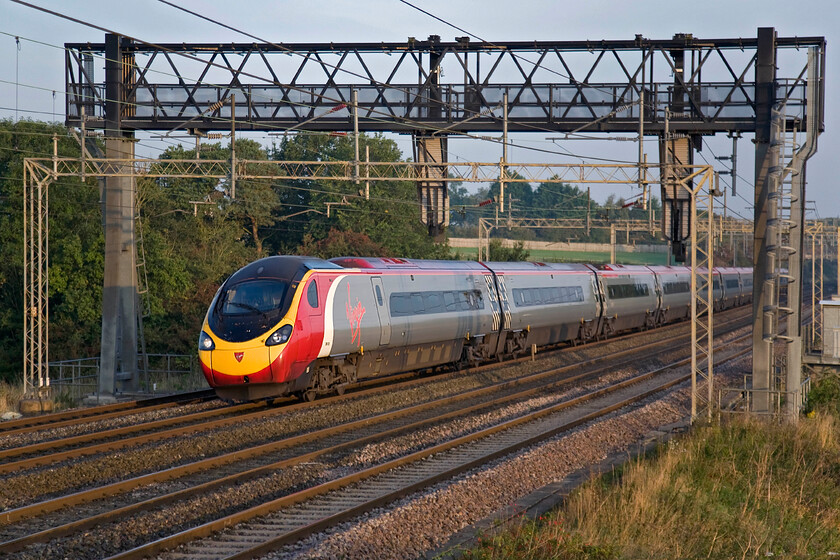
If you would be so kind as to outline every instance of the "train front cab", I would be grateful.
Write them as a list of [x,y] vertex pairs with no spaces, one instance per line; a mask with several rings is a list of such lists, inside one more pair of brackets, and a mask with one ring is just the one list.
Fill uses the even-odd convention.
[[316,270],[341,269],[323,260],[297,257],[269,257],[254,262],[234,273],[218,291],[206,315],[199,341],[199,358],[205,378],[221,398],[232,400],[253,400],[273,397],[299,390],[308,383],[309,365],[315,358],[320,347],[324,331],[322,311],[325,301],[325,290],[319,289]]

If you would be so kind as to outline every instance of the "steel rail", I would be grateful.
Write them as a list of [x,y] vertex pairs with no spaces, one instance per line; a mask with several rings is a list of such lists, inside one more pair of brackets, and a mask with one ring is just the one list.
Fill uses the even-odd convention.
[[[234,407],[217,409],[102,431],[0,450],[0,460],[17,457],[55,448],[82,444],[106,438],[125,438],[107,442],[0,464],[0,474],[55,463],[67,459],[120,449],[140,444],[230,425],[238,419],[252,419],[294,410],[319,406],[326,402],[335,403],[358,397],[360,393],[351,391],[371,386],[364,395],[370,395],[387,390],[397,390],[430,381],[427,377],[418,377],[415,372],[387,378],[377,378],[363,381],[350,387],[351,392],[342,396],[321,399],[314,403],[294,403],[279,409],[272,409],[199,424],[128,438],[123,436],[229,414],[235,414],[239,411],[265,407],[265,403],[247,403]],[[641,336],[650,331],[641,331],[587,345],[589,349],[609,345],[615,342]],[[476,372],[499,367],[499,364],[486,364],[470,370]],[[527,356],[504,362],[505,366],[510,364],[530,360]],[[463,374],[454,372],[435,378],[439,380]],[[568,352],[582,347],[568,347],[555,351],[561,353]],[[685,324],[681,322],[667,325],[671,327],[678,327]],[[394,383],[396,379],[408,378],[407,381]],[[107,418],[121,415],[114,411]],[[59,427],[66,424],[60,423],[48,427]],[[676,335],[671,339],[676,339],[683,335]]]
[[[214,457],[113,483],[103,486],[13,509],[0,513],[0,520],[5,524],[72,506],[123,493],[144,485],[166,481],[276,451],[283,448],[301,444],[347,430],[360,428],[373,423],[385,421],[405,414],[415,414],[424,410],[441,406],[449,402],[471,398],[523,384],[538,382],[543,379],[579,368],[581,364],[575,363],[546,370],[513,380],[502,382],[456,395],[371,417],[361,419],[336,427],[326,428]],[[640,348],[636,347],[605,355],[601,355],[585,363],[589,366],[638,353]],[[648,352],[653,348],[672,344],[688,335],[680,335],[657,341],[645,346],[641,350]],[[593,373],[585,373],[557,382],[561,384],[573,382]],[[633,363],[631,359],[608,367],[619,367]]]
[[[585,403],[661,374],[666,371],[688,364],[691,360],[687,358],[674,363],[575,398],[471,434],[460,437],[349,475],[268,502],[124,552],[111,556],[106,560],[125,560],[142,558],[163,552],[249,520],[333,492],[404,466],[548,416],[568,408]],[[226,560],[242,560],[256,557],[289,543],[386,504],[394,500],[500,457],[510,454],[615,411],[679,384],[692,378],[689,372],[648,390],[584,415],[571,421],[464,463],[345,509],[302,527],[291,530],[231,555],[225,555]],[[746,354],[751,349],[745,349],[725,359],[723,363]],[[236,544],[227,540],[227,548],[234,548]],[[746,340],[749,336],[739,338]]]
[[86,408],[79,408],[33,417],[25,417],[15,420],[0,422],[0,437],[31,432],[46,428],[64,427],[87,421],[105,419],[123,415],[129,412],[143,412],[167,408],[193,401],[201,401],[216,398],[212,388],[188,393],[123,402]]
[[[113,521],[121,517],[169,504],[227,485],[244,482],[258,476],[306,462],[311,462],[322,456],[361,446],[409,431],[499,405],[599,375],[614,368],[625,366],[633,361],[627,361],[605,366],[558,381],[515,393],[490,401],[486,401],[348,441],[207,482],[169,494],[140,502],[0,544],[0,552],[14,552],[38,542],[44,542],[104,523]],[[362,428],[452,404],[458,401],[483,396],[547,377],[579,366],[575,365],[561,367],[521,379],[504,382],[399,410],[356,421],[336,427],[325,428],[250,449],[231,453],[223,457],[224,464],[298,445],[341,433]],[[198,470],[189,469],[184,474],[203,471],[218,466],[221,456],[191,463],[189,467],[203,467]]]
[[[314,460],[322,456],[390,437],[402,432],[410,431],[484,409],[528,397],[603,374],[607,370],[625,366],[634,362],[632,358],[623,362],[613,363],[567,378],[500,397],[494,400],[482,402],[359,438],[231,475],[168,494],[126,506],[0,544],[0,551],[13,552],[35,543],[50,540],[131,514],[165,505],[230,484],[243,482],[279,469]],[[340,433],[374,425],[402,417],[407,417],[431,409],[440,409],[462,400],[481,397],[526,384],[532,384],[579,367],[578,363],[551,369],[514,380],[499,383],[395,411],[356,421],[340,426],[327,428],[238,452],[231,453],[224,457],[211,458],[186,466],[188,472],[196,472],[217,466],[298,445]],[[683,361],[665,367],[677,367]],[[635,351],[648,351],[649,346]]]

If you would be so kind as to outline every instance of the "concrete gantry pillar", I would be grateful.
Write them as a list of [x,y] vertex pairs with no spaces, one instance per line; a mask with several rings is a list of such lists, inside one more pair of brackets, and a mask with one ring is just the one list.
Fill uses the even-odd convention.
[[769,394],[772,362],[772,343],[764,338],[764,308],[770,304],[765,282],[769,273],[767,253],[767,225],[772,176],[771,172],[778,164],[778,146],[773,144],[771,119],[775,98],[776,64],[775,57],[775,28],[759,28],[755,83],[756,126],[755,141],[754,257],[753,279],[753,351],[752,388],[757,391],[753,393],[752,412],[767,413],[771,410]]
[[[134,226],[136,181],[130,164],[115,164],[118,175],[106,177],[103,201],[103,214],[105,245],[99,391],[101,396],[111,396],[117,391],[135,391],[140,387],[137,372],[137,279],[135,261],[135,235]],[[121,129],[121,117],[126,106],[124,80],[126,68],[122,37],[108,34],[106,40],[106,158],[114,160],[130,160],[134,158],[134,135]]]

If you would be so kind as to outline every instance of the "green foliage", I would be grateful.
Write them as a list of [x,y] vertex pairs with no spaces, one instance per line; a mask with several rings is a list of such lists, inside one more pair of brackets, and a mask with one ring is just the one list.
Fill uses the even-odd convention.
[[836,375],[825,375],[818,378],[814,383],[808,396],[806,413],[810,413],[819,411],[832,413],[840,417],[840,378]]
[[529,251],[524,248],[524,242],[520,241],[515,242],[513,247],[504,247],[501,240],[497,239],[490,239],[488,249],[488,261],[504,261],[508,262],[519,261],[527,261],[530,256]]
[[[448,253],[448,246],[433,241],[418,217],[416,185],[411,182],[389,182],[371,181],[368,200],[364,196],[364,184],[355,185],[342,181],[286,181],[277,187],[284,214],[291,215],[307,210],[307,214],[282,222],[288,228],[283,239],[272,238],[273,248],[279,252],[290,252],[291,246],[311,245],[327,238],[331,230],[364,234],[375,244],[391,255],[409,258],[444,258]],[[285,140],[272,155],[272,159],[311,161],[353,160],[354,148],[351,138],[309,134],[301,134]],[[396,143],[379,135],[374,136],[362,135],[360,141],[362,154],[368,146],[371,161],[401,161],[401,155]],[[331,207],[327,217],[327,203]]]
[[[242,203],[231,204],[220,189],[228,186],[209,180],[144,180],[138,181],[151,315],[144,323],[148,351],[155,353],[191,353],[208,305],[219,286],[232,272],[258,257],[259,226],[256,237],[249,233],[250,215],[256,215],[258,202],[248,203],[243,196],[250,193],[250,184],[237,185],[237,200],[243,194]],[[261,159],[256,143],[239,141],[236,152],[244,151],[250,159]],[[229,156],[229,150],[213,144],[201,157],[226,160]],[[178,147],[165,152],[166,158],[192,158],[193,154]],[[190,202],[202,201],[198,206]]]
[[76,406],[76,402],[73,398],[69,392],[63,391],[54,395],[53,398],[54,410],[56,411],[68,409]]
[[391,256],[384,247],[372,241],[366,234],[349,231],[343,231],[336,229],[332,229],[326,238],[316,241],[312,236],[307,234],[304,238],[304,242],[298,250],[301,255],[313,256],[328,259],[343,256],[360,256],[383,257]]
[[[90,179],[84,183],[74,178],[64,178],[49,185],[49,290],[51,354],[69,358],[85,355],[99,344],[99,308],[101,301],[103,240],[97,181]],[[23,160],[27,157],[51,158],[53,149],[53,133],[58,137],[58,155],[64,157],[79,157],[79,144],[67,136],[64,127],[25,120],[15,123],[6,119],[0,122],[0,379],[11,380],[20,378],[22,359],[23,288]]]
[[584,541],[580,535],[565,531],[560,520],[550,515],[535,521],[521,520],[513,525],[509,530],[490,537],[480,537],[476,547],[466,550],[461,558],[472,560],[500,560],[504,559],[517,560],[609,560],[621,558],[613,547],[593,545]]

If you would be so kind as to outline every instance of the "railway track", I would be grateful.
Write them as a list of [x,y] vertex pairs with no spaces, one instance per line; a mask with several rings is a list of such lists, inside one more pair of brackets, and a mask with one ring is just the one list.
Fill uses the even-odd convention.
[[[274,402],[247,403],[233,406],[217,408],[145,422],[139,422],[108,429],[0,449],[0,474],[19,472],[26,469],[58,463],[70,459],[112,452],[173,438],[237,425],[243,422],[253,422],[281,416],[297,410],[304,410],[322,406],[325,400],[315,403],[291,403],[286,399],[282,408],[271,406]],[[370,388],[360,383],[356,390],[366,389],[365,395],[401,390],[462,375],[458,372],[432,378],[411,376],[406,380],[383,384],[382,380],[369,384]],[[660,339],[652,348],[665,347],[685,337],[683,333]],[[331,398],[328,402],[345,402],[359,396],[353,393]],[[622,339],[614,339],[586,347],[592,352]],[[500,367],[496,364],[477,368],[473,372],[487,371]],[[637,333],[622,340],[629,340],[646,333]],[[564,349],[560,354],[575,349]],[[615,358],[621,354],[612,354]],[[602,356],[596,360],[606,359]],[[524,358],[515,361],[523,362]]]
[[[278,472],[301,469],[332,455],[350,452],[363,446],[407,433],[415,433],[434,425],[531,399],[537,394],[555,392],[560,388],[603,374],[606,367],[620,367],[639,358],[630,356],[625,362],[602,366],[589,365],[589,371],[561,380],[556,379],[557,375],[577,365],[536,373],[524,378],[498,383],[468,392],[305,434],[176,467],[7,511],[2,514],[2,542],[0,552],[36,550],[45,543],[77,534],[90,528],[167,507],[175,503],[185,503],[224,488],[235,488]],[[273,490],[279,496],[270,502],[278,507],[304,499],[311,493],[340,487],[379,475],[371,469],[392,469],[407,463],[407,458],[396,458],[376,466],[337,478],[333,474],[313,473],[299,489],[294,485]],[[167,480],[177,480],[179,489],[143,500],[134,500],[121,506],[111,501],[94,504],[103,497],[123,493]],[[474,434],[463,434],[447,442],[426,446],[407,455],[416,459],[437,453],[466,443]],[[492,427],[474,430],[475,434],[488,435],[530,420],[509,419],[497,423]],[[262,506],[246,504],[221,523],[223,527]],[[83,508],[44,518],[44,513],[87,503]],[[218,520],[200,524],[197,530],[216,531],[219,527]],[[558,403],[543,408],[549,415],[572,404]],[[659,346],[674,346],[674,336],[658,342]],[[150,549],[139,549],[130,556],[157,553]],[[18,526],[14,523],[38,515],[39,519]],[[175,544],[170,540],[158,544],[160,550]],[[600,362],[616,361],[617,356],[603,356]],[[286,449],[287,456],[278,460],[276,453]],[[631,356],[629,351],[620,351],[616,355]],[[187,480],[183,477],[196,474],[198,478]],[[30,534],[33,527],[40,528],[35,534]],[[69,516],[77,519],[62,523]],[[650,353],[650,347],[641,352]]]
[[[633,404],[690,379],[690,375],[682,375],[636,393],[602,405],[595,401],[650,379],[655,375],[685,364],[685,360],[659,369],[469,435],[461,437],[258,506],[152,543],[112,556],[109,560],[142,558],[181,548],[159,558],[224,558],[228,560],[255,558],[367,512],[496,459],[516,452]],[[586,404],[591,406],[566,417],[556,417],[559,412]],[[242,523],[259,517],[256,523]],[[746,350],[732,357],[741,357]]]
[[75,408],[71,410],[29,417],[25,417],[15,420],[0,422],[0,437],[34,432],[46,428],[56,428],[72,426],[96,420],[120,417],[136,412],[147,412],[175,407],[192,402],[200,402],[216,399],[215,393],[211,388],[192,392],[111,404],[85,408]]
[[[276,405],[287,405],[292,410],[322,404],[324,399],[313,405],[299,404],[296,399],[287,398],[251,403],[247,403],[186,414],[181,414],[158,420],[148,420],[131,416],[122,426],[98,428],[101,421],[116,418],[125,420],[127,416],[169,409],[191,403],[215,401],[212,389],[192,393],[82,409],[0,423],[0,473],[47,464],[71,458],[116,450],[147,442],[204,430],[214,429],[236,422],[236,417],[249,420],[272,415]],[[366,391],[368,395],[429,382],[427,377],[419,378],[416,372],[363,381],[348,388],[350,392]],[[642,331],[579,347],[593,350],[650,335],[649,331]],[[41,431],[38,441],[19,444],[12,438]],[[576,350],[568,347],[545,354],[541,354],[541,358]],[[476,372],[498,369],[497,363],[471,369]],[[74,431],[71,435],[51,436],[53,430]],[[331,398],[333,402],[351,399],[352,395]],[[524,357],[504,363],[508,365],[529,360]],[[676,324],[665,328],[685,328],[686,324]],[[437,379],[462,375],[456,372]],[[146,434],[139,437],[127,437],[133,434]],[[680,334],[670,338],[676,341]]]

